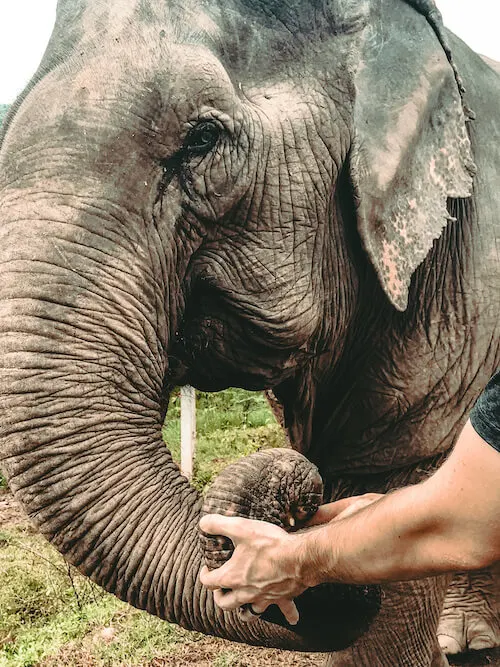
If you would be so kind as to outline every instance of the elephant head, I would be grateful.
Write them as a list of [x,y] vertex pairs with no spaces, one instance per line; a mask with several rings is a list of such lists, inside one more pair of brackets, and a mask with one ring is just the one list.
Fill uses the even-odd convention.
[[55,30],[39,70],[6,119],[0,154],[0,369],[2,464],[12,488],[42,531],[68,559],[104,587],[137,606],[191,628],[253,643],[328,651],[354,639],[360,629],[343,627],[313,644],[293,631],[262,622],[244,628],[235,616],[218,613],[197,580],[200,563],[197,528],[201,501],[177,469],[160,438],[171,387],[186,382],[211,391],[234,385],[254,389],[271,388],[293,376],[312,376],[317,358],[325,354],[332,369],[340,358],[352,318],[369,295],[401,311],[406,307],[411,276],[448,221],[447,197],[469,197],[473,170],[461,96],[438,19],[422,1],[413,7],[401,1],[192,0],[59,0]]

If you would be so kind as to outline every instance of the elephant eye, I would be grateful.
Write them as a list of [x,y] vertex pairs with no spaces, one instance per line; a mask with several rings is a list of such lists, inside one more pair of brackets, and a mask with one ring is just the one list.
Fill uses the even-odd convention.
[[209,152],[217,143],[221,134],[221,129],[219,125],[211,121],[203,121],[190,130],[184,142],[184,148],[192,155],[203,155]]

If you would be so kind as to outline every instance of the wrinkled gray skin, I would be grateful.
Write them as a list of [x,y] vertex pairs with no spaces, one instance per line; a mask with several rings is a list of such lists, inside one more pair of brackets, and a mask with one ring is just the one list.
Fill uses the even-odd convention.
[[[184,381],[211,391],[234,385],[255,389],[272,388],[282,405],[291,442],[317,464],[333,496],[390,487],[417,479],[449,450],[477,396],[499,363],[499,134],[500,78],[493,68],[449,34],[454,61],[466,86],[465,103],[477,116],[466,122],[455,76],[434,30],[416,7],[399,0],[287,0],[59,0],[57,25],[40,69],[7,118],[0,156],[0,367],[2,465],[13,489],[41,530],[82,571],[125,600],[187,627],[256,644],[325,650],[335,645],[335,631],[317,643],[265,621],[248,626],[214,609],[212,598],[199,584],[198,495],[180,475],[160,439],[170,388]],[[331,665],[444,665],[435,634],[447,582],[446,578],[386,587],[382,608],[371,630],[347,650],[332,655]]]

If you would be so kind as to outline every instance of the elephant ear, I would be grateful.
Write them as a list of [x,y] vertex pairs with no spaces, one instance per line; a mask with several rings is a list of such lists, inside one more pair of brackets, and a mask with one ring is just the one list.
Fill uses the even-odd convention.
[[408,301],[408,293],[412,274],[428,253],[450,219],[447,204],[448,198],[466,198],[472,195],[472,180],[475,172],[461,94],[461,83],[449,51],[439,38],[446,39],[442,26],[434,27],[421,14],[402,2],[381,2],[373,20],[365,30],[361,52],[361,59],[355,77],[354,140],[350,160],[351,179],[355,191],[359,232],[363,243],[389,299],[398,310],[405,311]]

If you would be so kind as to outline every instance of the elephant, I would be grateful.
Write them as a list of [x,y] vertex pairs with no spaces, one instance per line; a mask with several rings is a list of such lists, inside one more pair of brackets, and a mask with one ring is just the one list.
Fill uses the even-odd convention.
[[[331,630],[314,637],[276,621],[243,622],[237,613],[222,613],[199,581],[201,551],[197,534],[202,500],[179,471],[160,436],[172,388],[186,383],[211,392],[231,386],[271,391],[279,403],[291,445],[319,468],[328,499],[415,483],[446,458],[476,398],[500,363],[500,232],[499,71],[446,29],[431,0],[59,0],[55,28],[39,69],[7,114],[0,139],[0,327],[1,467],[32,520],[68,561],[109,591],[136,606],[185,627],[242,642],[299,650],[332,651],[328,665],[383,667],[448,664],[436,633],[450,577],[383,586],[381,607],[368,629],[354,618],[348,633],[341,622],[343,604],[335,603]],[[487,572],[456,585],[440,627],[450,651],[477,647],[478,626],[483,647],[498,644],[495,573]]]

